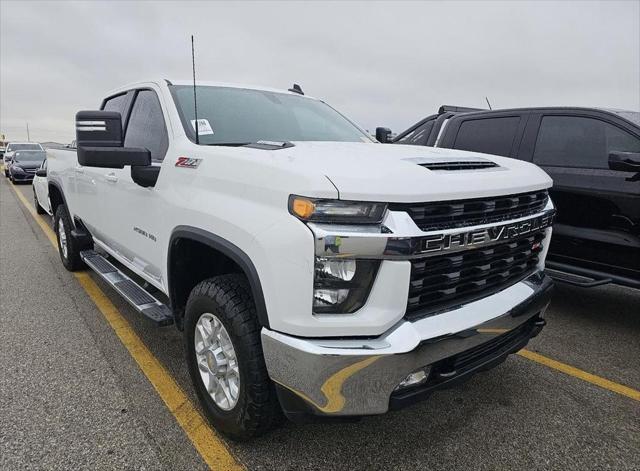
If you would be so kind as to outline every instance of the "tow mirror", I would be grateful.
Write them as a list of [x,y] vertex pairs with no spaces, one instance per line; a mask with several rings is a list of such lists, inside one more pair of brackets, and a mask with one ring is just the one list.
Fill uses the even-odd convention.
[[624,152],[613,152],[609,154],[608,165],[610,170],[629,172],[637,172],[634,176],[626,178],[627,181],[635,182],[640,180],[640,153]]
[[151,164],[150,152],[143,148],[129,148],[123,147],[122,123],[120,113],[108,111],[81,111],[76,114],[76,142],[78,163],[83,166],[106,168],[123,168],[127,166],[147,166]]
[[389,143],[390,141],[390,137],[392,132],[389,128],[383,127],[377,127],[376,130],[376,134],[375,136],[377,141],[381,143]]
[[45,169],[38,169],[36,172],[36,176],[41,177],[46,177],[47,175],[47,170]]

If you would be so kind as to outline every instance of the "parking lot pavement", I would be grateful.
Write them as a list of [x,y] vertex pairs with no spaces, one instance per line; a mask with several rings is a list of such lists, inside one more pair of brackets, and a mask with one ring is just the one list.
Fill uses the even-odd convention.
[[[106,466],[191,469],[204,466],[190,442],[74,278],[64,270],[51,246],[3,179],[1,183],[0,246],[2,316],[0,368],[10,373],[0,378],[1,405],[0,414],[8,419],[0,430],[0,469],[7,463],[17,467],[53,456],[48,463],[76,462]],[[249,469],[530,469],[640,469],[640,402],[519,356],[512,356],[502,365],[454,389],[435,393],[429,400],[401,411],[364,419],[356,423],[300,425],[288,424],[254,442],[228,444],[234,456]],[[528,349],[637,390],[640,386],[640,293],[616,287],[601,287],[587,291],[559,285],[547,315],[548,326]],[[113,291],[94,277],[98,284],[195,405],[196,401],[184,364],[181,335],[173,328],[156,329],[135,313]],[[31,186],[17,187],[31,201]]]

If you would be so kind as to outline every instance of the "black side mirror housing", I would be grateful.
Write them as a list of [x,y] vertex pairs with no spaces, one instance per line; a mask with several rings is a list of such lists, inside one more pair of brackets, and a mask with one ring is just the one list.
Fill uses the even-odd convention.
[[108,111],[81,111],[76,114],[76,140],[78,163],[83,166],[105,168],[123,168],[127,166],[148,166],[152,163],[150,153],[147,149],[139,148],[123,148],[122,122],[120,113]]
[[377,127],[376,130],[376,134],[375,136],[377,141],[381,143],[389,143],[390,141],[390,136],[392,132],[391,129],[384,127]]
[[624,180],[632,182],[640,181],[640,153],[625,152],[621,152],[612,152],[609,154],[608,165],[610,170],[629,172],[637,172],[634,176],[629,177]]
[[47,175],[47,170],[45,169],[37,169],[36,174],[36,176],[41,177],[46,177]]

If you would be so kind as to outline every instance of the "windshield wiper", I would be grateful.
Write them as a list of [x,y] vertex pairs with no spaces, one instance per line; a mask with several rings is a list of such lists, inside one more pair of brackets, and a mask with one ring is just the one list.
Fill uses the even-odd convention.
[[212,143],[206,144],[204,145],[211,146],[228,146],[235,147],[244,146],[252,143],[248,142],[235,142],[233,143]]

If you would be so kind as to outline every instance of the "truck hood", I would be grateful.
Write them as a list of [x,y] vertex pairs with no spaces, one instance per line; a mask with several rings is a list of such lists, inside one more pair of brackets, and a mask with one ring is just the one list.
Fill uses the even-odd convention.
[[[325,175],[335,186],[341,199],[369,201],[400,202],[419,202],[441,200],[474,198],[534,191],[550,187],[553,183],[549,176],[537,166],[523,161],[485,154],[449,149],[389,144],[325,142],[295,142],[293,147],[270,151],[252,150],[269,153],[275,162],[302,173],[315,172]],[[422,165],[476,161],[495,163],[495,167],[477,169],[431,170]]]

